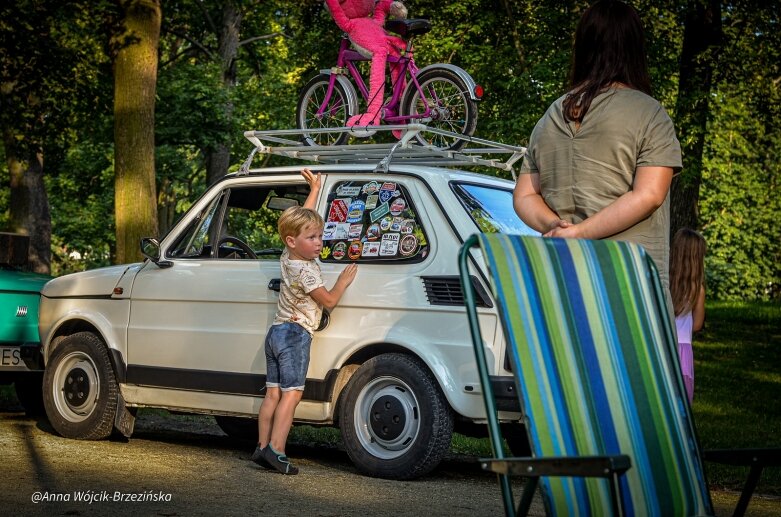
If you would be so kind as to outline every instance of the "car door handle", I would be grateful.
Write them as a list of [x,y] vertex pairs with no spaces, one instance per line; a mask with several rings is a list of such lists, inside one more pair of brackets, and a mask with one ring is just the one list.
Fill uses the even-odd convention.
[[281,280],[278,278],[274,278],[276,279],[271,279],[268,284],[268,289],[278,292],[280,292],[280,290]]

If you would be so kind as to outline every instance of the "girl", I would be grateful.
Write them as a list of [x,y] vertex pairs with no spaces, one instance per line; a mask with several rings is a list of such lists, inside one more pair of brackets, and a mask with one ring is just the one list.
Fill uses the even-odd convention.
[[692,333],[703,328],[705,312],[704,261],[706,246],[704,238],[697,232],[688,228],[682,228],[676,232],[672,242],[670,262],[670,286],[677,329],[679,357],[686,389],[690,404],[693,399],[694,377],[692,342]]

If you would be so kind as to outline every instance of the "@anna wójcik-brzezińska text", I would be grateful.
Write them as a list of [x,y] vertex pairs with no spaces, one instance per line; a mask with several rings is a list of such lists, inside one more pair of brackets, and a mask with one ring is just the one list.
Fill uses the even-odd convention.
[[43,502],[80,502],[88,504],[100,502],[128,502],[133,503],[156,502],[170,502],[173,494],[160,491],[150,490],[139,492],[128,492],[103,490],[99,491],[89,490],[77,490],[72,492],[60,492],[38,491],[34,492],[31,497],[31,501],[36,504]]

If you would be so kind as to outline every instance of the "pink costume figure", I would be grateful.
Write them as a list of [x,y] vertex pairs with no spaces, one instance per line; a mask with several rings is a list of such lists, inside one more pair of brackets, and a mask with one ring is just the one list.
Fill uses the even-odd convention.
[[[352,116],[347,122],[347,126],[379,125],[382,105],[384,101],[385,71],[388,54],[399,56],[406,45],[402,39],[387,34],[383,27],[385,19],[389,13],[394,0],[380,0],[375,7],[374,0],[325,0],[332,16],[338,27],[347,33],[349,38],[362,54],[371,56],[371,67],[370,71],[368,105],[365,113]],[[392,81],[397,81],[399,72],[398,67],[393,67],[391,71]],[[359,133],[360,136],[370,136],[375,131],[364,131]]]

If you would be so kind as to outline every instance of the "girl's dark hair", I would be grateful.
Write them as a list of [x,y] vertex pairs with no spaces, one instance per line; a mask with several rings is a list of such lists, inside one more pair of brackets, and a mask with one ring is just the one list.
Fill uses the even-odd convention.
[[651,89],[646,54],[644,33],[640,19],[634,8],[618,0],[599,0],[589,7],[582,15],[575,33],[572,62],[570,73],[570,92],[564,100],[564,115],[567,120],[581,122],[587,112],[594,97],[602,90],[613,82],[619,82],[650,95]]

